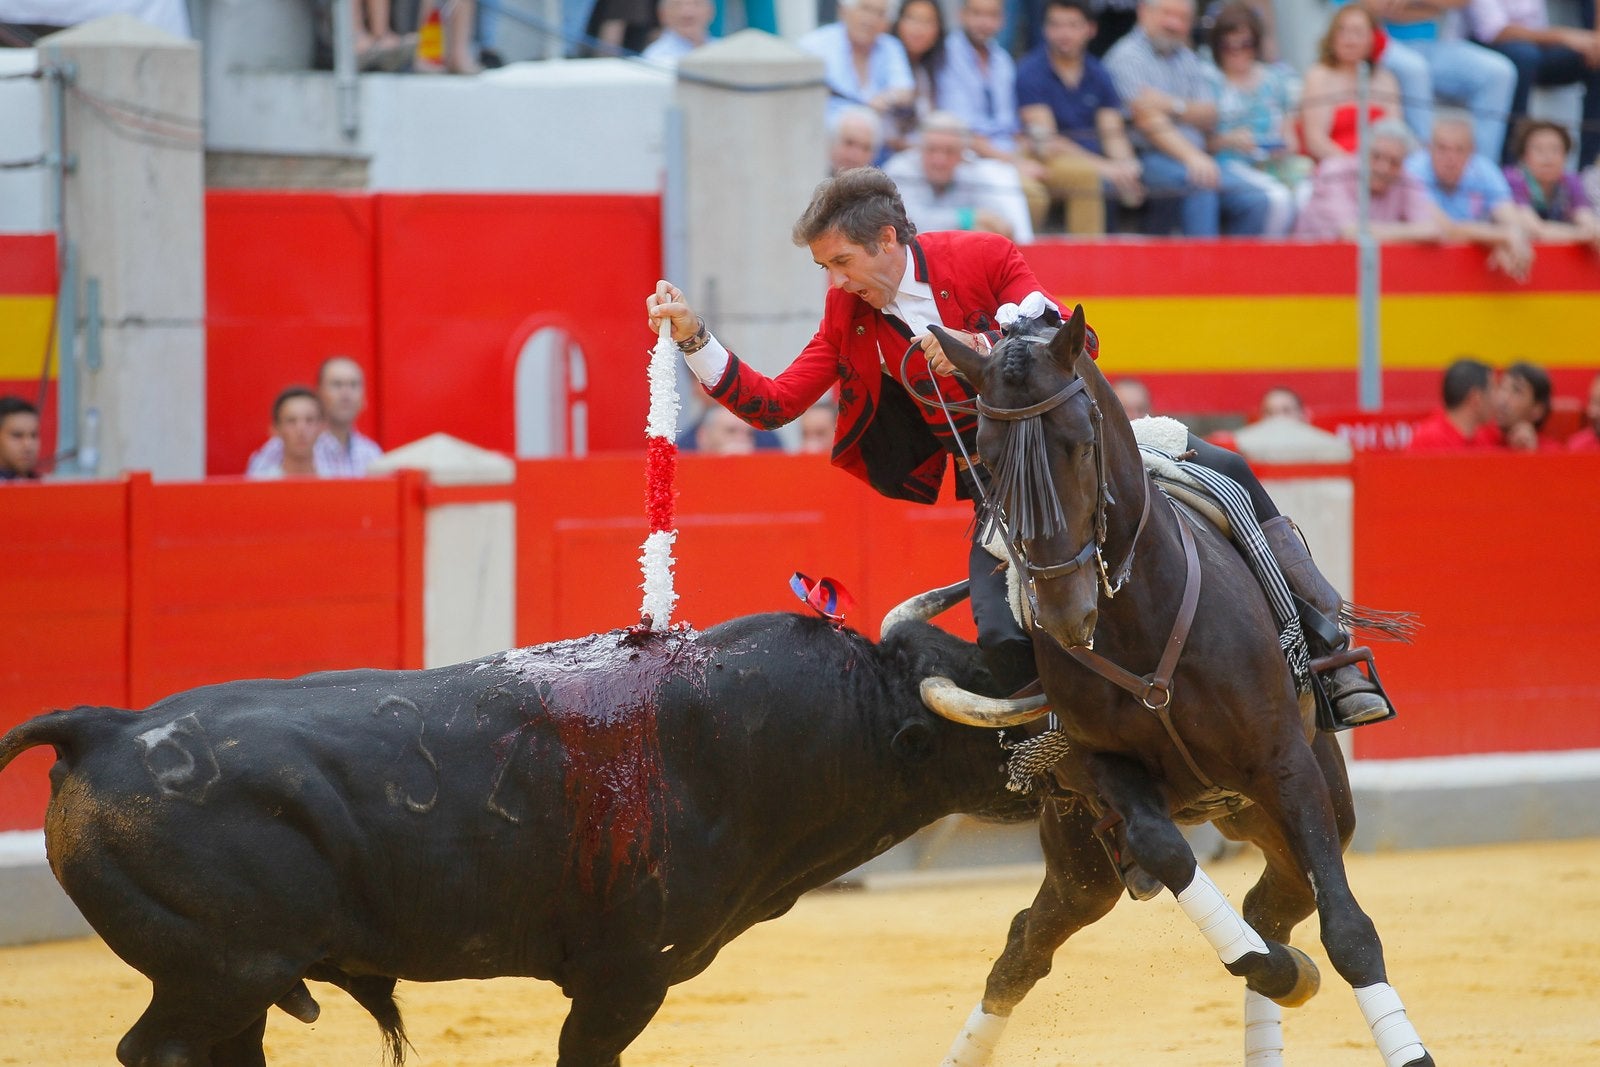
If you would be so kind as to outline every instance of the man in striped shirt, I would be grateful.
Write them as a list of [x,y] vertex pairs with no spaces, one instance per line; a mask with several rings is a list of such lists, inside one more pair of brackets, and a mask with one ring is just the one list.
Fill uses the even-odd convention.
[[1264,232],[1269,203],[1265,193],[1220,166],[1205,148],[1207,134],[1215,127],[1218,113],[1214,91],[1202,60],[1188,44],[1195,19],[1195,0],[1140,0],[1137,27],[1109,50],[1105,62],[1132,123],[1132,140],[1142,165],[1142,176],[1152,204],[1147,208],[1146,232],[1168,233],[1176,220],[1185,236],[1258,235]]

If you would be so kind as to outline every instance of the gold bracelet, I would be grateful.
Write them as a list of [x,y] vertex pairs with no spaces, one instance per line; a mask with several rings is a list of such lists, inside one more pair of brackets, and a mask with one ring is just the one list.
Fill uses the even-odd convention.
[[697,318],[698,330],[688,339],[676,342],[681,352],[686,355],[696,353],[709,342],[709,335],[702,319]]

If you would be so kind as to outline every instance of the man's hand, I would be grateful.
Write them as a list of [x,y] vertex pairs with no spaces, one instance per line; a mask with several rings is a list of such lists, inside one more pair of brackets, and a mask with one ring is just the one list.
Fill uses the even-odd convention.
[[[930,369],[936,374],[947,377],[956,372],[954,366],[945,354],[937,336],[930,331],[914,338],[922,349]],[[985,340],[980,342],[978,335],[962,331],[946,330],[945,332],[969,347],[987,355],[988,346]]]
[[655,290],[646,300],[649,327],[652,335],[659,335],[662,318],[671,321],[673,341],[680,342],[690,339],[699,329],[700,321],[685,300],[681,290],[666,280],[658,280]]
[[1539,440],[1537,431],[1532,424],[1526,421],[1520,421],[1507,428],[1504,432],[1505,442],[1508,449],[1515,451],[1537,452],[1539,448]]
[[1488,258],[1489,266],[1505,273],[1518,283],[1525,283],[1529,277],[1534,256],[1533,249],[1526,235],[1519,229],[1514,228],[1504,241],[1496,245]]
[[1186,173],[1190,184],[1197,188],[1214,189],[1220,185],[1220,168],[1211,156],[1198,152],[1184,161]]

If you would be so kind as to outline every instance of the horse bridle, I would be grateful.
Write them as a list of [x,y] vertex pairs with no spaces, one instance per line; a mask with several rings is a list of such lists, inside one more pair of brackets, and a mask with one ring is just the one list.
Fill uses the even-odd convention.
[[[1039,617],[1035,580],[1066,577],[1078,571],[1092,559],[1096,561],[1101,586],[1107,598],[1114,598],[1126,582],[1131,571],[1136,546],[1148,519],[1151,495],[1147,477],[1139,522],[1122,560],[1113,574],[1106,566],[1103,549],[1107,536],[1107,509],[1113,500],[1106,473],[1104,438],[1104,417],[1097,402],[1087,391],[1087,380],[1076,375],[1074,380],[1053,395],[1035,404],[1019,408],[998,408],[988,404],[981,396],[976,398],[977,411],[985,417],[1006,422],[1015,422],[1042,416],[1080,393],[1088,400],[1090,418],[1093,426],[1097,492],[1094,535],[1073,558],[1064,562],[1038,565],[1013,547],[1012,539],[1001,518],[996,518],[1009,552],[1022,569],[1025,590],[1034,616]],[[986,506],[995,507],[987,499]]]

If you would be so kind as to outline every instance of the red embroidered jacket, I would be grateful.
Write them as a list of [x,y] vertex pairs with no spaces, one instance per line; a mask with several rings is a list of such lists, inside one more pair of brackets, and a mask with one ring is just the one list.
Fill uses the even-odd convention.
[[[709,391],[712,397],[752,425],[770,430],[796,419],[837,382],[840,406],[831,463],[867,481],[885,496],[930,503],[936,500],[955,441],[941,408],[915,403],[897,381],[909,341],[885,315],[854,294],[830,288],[819,329],[800,355],[775,378],[762,375],[731,354],[723,376]],[[992,319],[999,306],[1044,289],[1011,240],[994,234],[964,231],[924,233],[909,243],[916,278],[929,284],[945,327],[974,333],[998,328]],[[973,394],[961,379],[933,377],[919,350],[903,364],[913,389],[928,398],[936,387],[947,400],[968,400]],[[975,418],[957,415],[957,429],[971,451]]]

